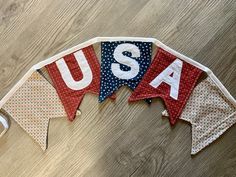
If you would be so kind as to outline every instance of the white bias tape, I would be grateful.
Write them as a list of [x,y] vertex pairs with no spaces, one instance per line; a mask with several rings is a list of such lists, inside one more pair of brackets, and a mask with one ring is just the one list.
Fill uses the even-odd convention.
[[6,133],[9,128],[9,125],[7,119],[4,115],[0,113],[0,121],[4,128],[4,129],[0,134],[0,138]]

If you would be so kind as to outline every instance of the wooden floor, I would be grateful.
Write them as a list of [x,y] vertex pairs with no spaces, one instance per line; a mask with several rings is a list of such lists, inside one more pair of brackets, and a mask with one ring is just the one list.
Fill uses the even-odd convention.
[[[101,105],[97,103],[97,96],[87,95],[81,106],[82,114],[72,123],[65,119],[54,119],[50,121],[48,149],[44,154],[38,145],[11,119],[11,126],[9,131],[0,141],[0,177],[68,177],[154,177],[158,176],[165,177],[173,176],[178,177],[229,177],[236,176],[236,126],[234,126],[214,143],[195,156],[190,156],[191,144],[191,127],[187,122],[179,121],[175,127],[171,127],[167,119],[161,117],[161,112],[164,108],[161,100],[157,100],[149,107],[144,103],[128,104],[127,99],[130,94],[129,90],[125,87],[118,92],[118,99],[114,102],[107,101]],[[158,39],[172,48],[194,59],[211,68],[234,97],[236,97],[236,0],[230,0],[197,1],[191,0],[88,0],[84,1],[74,0],[0,0],[0,99],[4,96],[9,90],[27,71],[32,65],[68,48],[97,36],[130,36],[153,37]]]

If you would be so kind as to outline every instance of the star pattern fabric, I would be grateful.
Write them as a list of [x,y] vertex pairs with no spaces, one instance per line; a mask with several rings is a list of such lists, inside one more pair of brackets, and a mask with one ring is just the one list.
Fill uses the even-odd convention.
[[[144,99],[151,98],[161,97],[164,101],[169,114],[170,124],[174,125],[179,118],[186,103],[190,95],[196,84],[196,83],[202,72],[200,69],[182,60],[160,48],[159,48],[155,57],[151,65],[142,80],[138,86],[132,94],[129,99],[129,101],[135,101]],[[160,75],[163,79],[158,79]],[[167,75],[163,75],[164,72]],[[172,84],[172,86],[169,85]]]
[[49,120],[52,118],[57,118],[66,116],[64,109],[60,100],[57,95],[56,91],[49,82],[44,79],[38,72],[34,72],[31,76],[15,93],[2,107],[23,129],[38,143],[43,150],[46,150],[47,146],[47,136]]
[[191,154],[195,154],[197,153],[214,141],[218,138],[227,130],[236,123],[236,107],[230,103],[223,93],[210,77],[207,77],[206,79],[197,85],[193,92],[180,117],[180,119],[184,120],[191,123],[192,127],[192,147]]
[[[99,94],[100,80],[100,66],[94,50],[93,46],[89,46],[66,56],[57,61],[64,61],[66,65],[62,66],[62,71],[59,70],[60,63],[55,62],[50,64],[46,66],[46,68],[53,83],[53,85],[56,89],[65,109],[67,116],[70,121],[73,121],[76,115],[76,113],[83,99],[85,94],[88,93]],[[72,80],[74,80],[75,85],[71,85],[66,84],[65,80],[70,76]],[[68,73],[62,73],[67,71],[63,69],[68,68]],[[83,85],[86,84],[83,88],[76,88]],[[88,78],[83,78],[86,76],[84,74],[88,74]],[[76,57],[76,53],[78,53],[77,60]],[[87,83],[89,79],[92,82]],[[65,74],[65,78],[63,78],[63,74]],[[81,65],[77,62],[80,61]],[[85,59],[82,61],[83,57]],[[82,79],[83,81],[79,83]],[[82,73],[82,69],[83,71],[84,73]]]
[[[143,42],[121,41],[117,41],[115,42],[102,42],[101,45],[101,82],[100,87],[99,102],[101,102],[111,95],[122,86],[128,85],[127,86],[132,90],[134,90],[137,86],[141,80],[143,76],[147,70],[151,62],[152,47],[152,43],[148,42]],[[115,64],[120,64],[119,69],[125,73],[133,68],[128,66],[129,65],[128,61],[123,64],[119,63],[116,59],[114,54],[116,49],[123,44],[132,44],[136,47],[138,51],[136,51],[131,48],[129,52],[129,46],[124,49],[128,49],[122,52],[123,56],[130,58],[138,63],[139,69],[134,77],[130,79],[128,79],[124,76],[128,76],[125,74],[120,78],[116,76],[112,70],[112,66],[115,62]],[[138,52],[140,53],[135,57],[134,57],[137,53]],[[152,100],[147,100],[148,103]],[[119,55],[118,58],[119,60]]]

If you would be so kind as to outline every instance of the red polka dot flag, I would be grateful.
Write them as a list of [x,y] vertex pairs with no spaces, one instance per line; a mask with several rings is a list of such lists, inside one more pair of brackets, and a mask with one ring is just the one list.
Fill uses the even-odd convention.
[[[63,80],[62,73],[59,69],[57,64],[55,62],[46,66],[48,72],[51,78],[59,96],[62,102],[66,112],[68,116],[68,119],[72,121],[75,118],[76,112],[82,101],[85,94],[89,92],[95,94],[99,95],[100,81],[100,66],[94,50],[93,46],[89,46],[81,50],[83,53],[87,61],[88,65],[82,67],[85,69],[85,73],[89,70],[91,70],[92,79],[90,83],[85,88],[79,89],[73,89],[69,88],[67,84],[65,82],[65,77]],[[69,69],[70,73],[75,81],[75,82],[78,81],[82,80],[84,76],[81,70],[82,70],[75,58],[75,54],[76,52],[73,53],[65,56],[64,55],[63,59]]]
[[155,57],[151,65],[138,86],[132,94],[129,99],[130,102],[149,98],[153,98],[160,97],[163,99],[169,114],[170,124],[174,125],[179,118],[186,103],[189,98],[191,93],[195,87],[196,83],[202,72],[203,71],[190,64],[182,60],[160,48],[159,48]]

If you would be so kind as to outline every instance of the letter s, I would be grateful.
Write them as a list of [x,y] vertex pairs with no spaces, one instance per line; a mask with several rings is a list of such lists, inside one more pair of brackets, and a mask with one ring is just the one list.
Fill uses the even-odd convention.
[[[134,44],[124,43],[126,44],[121,44],[116,47],[113,54],[115,59],[118,63],[112,63],[111,65],[111,69],[114,75],[119,78],[122,79],[131,79],[137,76],[139,72],[139,63],[135,60],[131,58],[124,55],[123,54],[124,51],[130,52],[132,57],[140,57],[140,52],[139,48],[135,45]],[[120,64],[118,64],[120,63],[122,64],[130,67],[131,69],[128,71],[122,71],[120,68]]]

